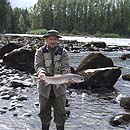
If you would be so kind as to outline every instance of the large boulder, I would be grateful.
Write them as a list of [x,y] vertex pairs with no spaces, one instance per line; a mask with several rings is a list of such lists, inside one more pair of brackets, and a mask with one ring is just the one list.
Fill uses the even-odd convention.
[[122,79],[125,80],[130,81],[130,74],[124,74],[123,76],[122,74]]
[[111,125],[116,127],[120,125],[128,125],[126,124],[130,123],[130,114],[126,114],[128,113],[124,114],[119,114],[112,117],[109,122]]
[[92,45],[93,45],[98,48],[106,48],[106,43],[104,42],[95,42],[93,41],[89,43]]
[[126,109],[130,110],[130,97],[122,97],[120,101],[120,106],[124,108],[125,109]]
[[86,57],[85,58],[78,67],[76,71],[77,72],[89,69],[103,68],[106,67],[113,67],[114,66],[112,60],[109,58],[100,53],[94,54],[96,53],[92,53]]
[[4,58],[3,57],[5,54],[10,52],[14,50],[14,49],[21,48],[23,45],[16,43],[10,43],[8,44],[7,44],[0,49],[0,58]]
[[8,66],[22,71],[26,71],[32,73],[34,72],[34,61],[35,49],[34,49],[27,47],[21,47],[23,48],[16,49],[9,53],[6,53],[6,55],[4,55],[3,60],[3,64],[7,65]]
[[72,88],[81,89],[97,89],[102,88],[113,89],[114,84],[117,82],[119,77],[120,77],[121,73],[121,71],[119,67],[106,67],[106,68],[90,69],[83,71],[78,72],[78,74],[84,76],[85,78],[85,82],[75,85],[71,85],[70,87]]

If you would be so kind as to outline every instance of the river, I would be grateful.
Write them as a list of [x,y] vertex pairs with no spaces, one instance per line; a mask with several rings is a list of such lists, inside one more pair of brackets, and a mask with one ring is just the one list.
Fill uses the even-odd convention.
[[[114,86],[116,90],[114,92],[101,94],[95,93],[91,93],[90,91],[84,90],[75,90],[71,89],[71,94],[67,96],[69,101],[70,105],[69,109],[71,113],[66,122],[65,126],[65,130],[128,130],[130,129],[130,125],[128,123],[128,126],[124,125],[118,127],[114,127],[109,124],[109,122],[110,118],[117,114],[121,113],[125,113],[125,110],[116,103],[115,104],[115,99],[118,94],[122,94],[130,96],[130,82],[128,81],[123,81],[120,77],[118,81]],[[35,106],[35,102],[38,102],[38,95],[36,86],[31,88],[19,89],[19,88],[15,90],[19,94],[23,94],[28,95],[28,100],[26,101],[22,101],[23,106],[22,108],[18,108],[14,111],[8,111],[8,112],[4,114],[0,114],[0,130],[40,130],[41,124],[39,119],[37,115],[39,110],[39,107]],[[130,73],[130,60],[128,59],[124,61],[118,58],[125,52],[100,52],[112,59],[115,65],[122,67],[122,72],[123,74],[128,73]],[[86,56],[91,52],[82,52],[80,53],[70,53],[70,63],[75,69],[83,59]],[[4,100],[0,99],[0,108],[3,108],[3,106],[9,107],[10,103],[11,100]],[[26,112],[31,113],[32,117],[24,117],[22,114]],[[54,122],[52,121],[51,123],[50,130],[56,130]],[[18,114],[17,118],[13,116],[14,112]]]

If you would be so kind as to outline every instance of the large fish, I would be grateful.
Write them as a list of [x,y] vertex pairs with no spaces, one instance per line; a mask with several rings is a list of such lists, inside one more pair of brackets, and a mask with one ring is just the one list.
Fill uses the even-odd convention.
[[68,73],[67,74],[59,75],[49,76],[45,76],[38,80],[43,81],[41,80],[45,81],[45,85],[52,84],[56,85],[58,89],[61,84],[74,83],[80,83],[85,81],[84,77],[76,74]]

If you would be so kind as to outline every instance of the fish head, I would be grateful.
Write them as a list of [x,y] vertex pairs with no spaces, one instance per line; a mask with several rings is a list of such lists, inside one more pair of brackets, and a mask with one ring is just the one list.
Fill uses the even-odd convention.
[[80,83],[85,81],[85,78],[82,76],[76,74],[74,75],[73,76],[72,80],[76,83]]

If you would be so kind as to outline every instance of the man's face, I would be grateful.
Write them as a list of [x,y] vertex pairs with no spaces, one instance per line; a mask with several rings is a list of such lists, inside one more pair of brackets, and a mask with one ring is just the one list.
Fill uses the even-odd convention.
[[59,38],[55,36],[49,36],[49,38],[48,36],[46,40],[48,45],[48,46],[53,48],[56,47],[59,41]]

